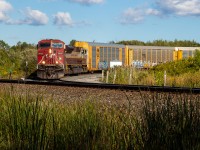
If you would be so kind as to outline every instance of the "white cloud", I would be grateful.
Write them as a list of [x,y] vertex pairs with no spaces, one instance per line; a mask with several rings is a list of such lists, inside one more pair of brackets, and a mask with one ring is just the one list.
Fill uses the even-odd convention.
[[145,14],[148,15],[153,15],[157,16],[160,15],[160,11],[159,11],[155,9],[149,8],[150,9],[146,9]]
[[[48,18],[46,14],[38,10],[34,10],[28,7],[24,11],[20,11],[23,15],[24,13],[25,18],[23,19],[19,19],[17,20],[7,17],[4,19],[4,22],[9,25],[20,25],[25,24],[32,25],[36,26],[43,25],[47,24],[49,19]],[[0,12],[0,18],[6,17],[2,15],[5,15]]]
[[8,19],[7,15],[5,13],[1,12],[0,13],[0,22],[2,22]]
[[139,23],[143,21],[145,17],[151,15],[156,16],[160,15],[160,12],[158,10],[149,8],[147,9],[148,8],[143,8],[139,7],[141,8],[129,8],[122,13],[120,21],[123,24],[134,24]]
[[32,10],[31,8],[27,8],[23,13],[25,15],[25,19],[21,20],[17,20],[11,19],[8,15],[8,13],[12,8],[11,4],[7,2],[4,0],[0,0],[0,22],[3,22],[7,24],[21,24],[38,25],[44,25],[48,23],[48,19],[47,15],[42,12],[38,10]]
[[157,1],[157,5],[158,9],[160,9],[164,15],[175,14],[173,15],[184,16],[200,16],[200,0],[159,0]]
[[120,22],[123,24],[134,24],[140,22],[144,19],[144,14],[143,10],[136,8],[128,8],[128,9],[124,11],[121,17]]
[[2,22],[8,20],[9,18],[7,15],[7,14],[12,8],[11,4],[10,4],[4,0],[0,0],[0,22]]
[[34,10],[30,8],[27,8],[24,12],[24,13],[26,17],[23,21],[22,19],[22,24],[37,25],[43,25],[47,24],[49,19],[48,18],[46,14],[38,10]]
[[[104,2],[106,0],[62,0],[65,1],[73,2],[85,5],[99,4],[100,4]],[[49,1],[47,2],[60,1],[58,0],[39,0],[42,1]]]
[[88,5],[95,4],[99,4],[104,2],[104,0],[67,0],[70,1],[82,4]]
[[64,25],[69,26],[73,26],[73,24],[74,24],[72,19],[69,13],[67,12],[58,12],[58,13],[54,15],[54,23],[55,25],[59,25],[63,26]]
[[12,8],[11,4],[10,4],[4,0],[0,0],[0,11],[2,12],[6,12],[12,9]]
[[151,5],[155,7],[144,8],[144,7],[129,8],[122,13],[120,21],[123,24],[133,24],[138,23],[142,21],[148,16],[166,16],[170,15],[179,16],[200,16],[200,0],[154,0],[153,4]]

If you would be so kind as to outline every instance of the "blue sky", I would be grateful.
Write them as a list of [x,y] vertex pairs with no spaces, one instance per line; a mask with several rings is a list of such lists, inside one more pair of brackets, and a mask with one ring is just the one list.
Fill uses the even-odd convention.
[[18,41],[36,44],[40,40],[46,38],[55,38],[63,40],[67,44],[73,39],[81,41],[88,41],[105,42],[127,40],[132,40],[151,41],[159,39],[168,40],[172,40],[176,39],[181,40],[194,40],[200,43],[200,0],[19,0],[0,0],[0,40],[3,40],[10,45],[15,45]]

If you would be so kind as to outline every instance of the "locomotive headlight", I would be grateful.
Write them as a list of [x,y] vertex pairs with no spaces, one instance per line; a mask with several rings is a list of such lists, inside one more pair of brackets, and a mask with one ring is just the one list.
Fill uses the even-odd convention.
[[62,60],[61,56],[60,58],[59,56],[59,60]]
[[42,61],[42,64],[45,64],[45,61]]
[[49,48],[49,54],[53,53],[52,52],[51,48],[50,50]]

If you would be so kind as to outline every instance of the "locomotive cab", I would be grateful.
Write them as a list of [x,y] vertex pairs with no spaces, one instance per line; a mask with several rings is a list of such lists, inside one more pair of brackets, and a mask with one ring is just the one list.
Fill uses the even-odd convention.
[[42,79],[56,79],[60,78],[64,76],[64,55],[65,43],[59,40],[47,39],[48,40],[43,40],[39,41],[37,46],[38,52],[37,73],[37,77],[41,78]]

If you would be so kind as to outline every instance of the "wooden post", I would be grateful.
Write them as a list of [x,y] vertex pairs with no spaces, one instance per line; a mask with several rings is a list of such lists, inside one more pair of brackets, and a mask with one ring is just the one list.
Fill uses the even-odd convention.
[[129,84],[132,84],[132,67],[130,67],[130,71],[129,80]]
[[164,72],[164,86],[166,86],[166,75],[167,77],[166,73],[166,69]]
[[102,81],[104,81],[104,70],[102,70]]
[[107,69],[106,79],[106,83],[108,83],[109,71]]
[[113,84],[115,84],[116,78],[116,72],[117,72],[115,67],[114,74]]

